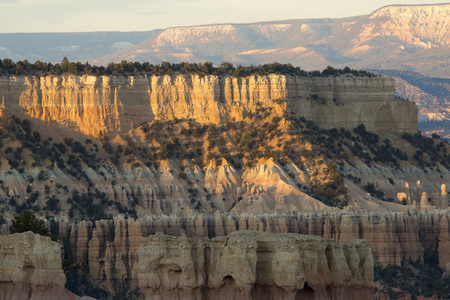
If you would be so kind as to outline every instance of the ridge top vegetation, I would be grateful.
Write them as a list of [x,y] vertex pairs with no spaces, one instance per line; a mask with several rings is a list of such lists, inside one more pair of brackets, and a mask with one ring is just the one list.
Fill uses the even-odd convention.
[[159,76],[184,74],[197,75],[201,77],[208,75],[242,77],[253,75],[264,75],[275,74],[292,75],[308,77],[321,77],[336,76],[348,74],[360,77],[375,77],[380,75],[360,70],[354,70],[347,67],[340,69],[336,69],[331,66],[329,66],[322,71],[306,71],[289,63],[283,64],[276,62],[264,64],[246,66],[238,65],[234,66],[231,62],[223,62],[218,66],[214,66],[212,62],[196,63],[183,62],[177,63],[172,63],[165,61],[160,64],[151,64],[147,62],[128,62],[123,60],[119,63],[110,62],[106,67],[93,65],[88,63],[74,62],[70,62],[65,56],[61,63],[54,63],[37,61],[31,64],[27,59],[15,62],[8,58],[0,59],[0,75],[32,75],[37,77],[48,75],[61,75],[65,74],[76,75],[88,75],[99,76],[108,75],[112,76],[151,75],[155,75]]

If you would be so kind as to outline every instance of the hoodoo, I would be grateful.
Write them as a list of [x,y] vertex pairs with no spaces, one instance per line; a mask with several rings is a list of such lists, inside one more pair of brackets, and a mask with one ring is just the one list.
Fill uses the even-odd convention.
[[369,244],[362,240],[356,240],[346,244],[337,243],[330,240],[326,241],[319,237],[294,234],[269,233],[252,231],[239,231],[226,236],[195,242],[185,236],[175,237],[158,234],[150,237],[148,241],[139,247],[139,268],[138,275],[140,287],[144,288],[146,299],[358,299],[370,299],[373,292],[373,256]]
[[[67,280],[62,268],[61,251],[61,245],[56,242],[51,241],[50,237],[45,237],[29,232],[10,235],[0,235],[0,300],[23,299],[69,300],[76,300],[81,298],[65,289],[64,285]],[[88,296],[81,299],[93,299]]]

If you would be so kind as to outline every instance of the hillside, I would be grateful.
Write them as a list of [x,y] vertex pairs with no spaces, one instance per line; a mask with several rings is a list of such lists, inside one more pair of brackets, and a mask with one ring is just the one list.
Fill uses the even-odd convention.
[[[150,213],[159,215],[225,212],[244,213],[265,213],[305,211],[334,211],[338,209],[373,211],[399,211],[448,207],[448,196],[443,192],[449,176],[449,149],[447,144],[437,139],[426,138],[416,133],[381,131],[377,134],[368,132],[363,124],[353,129],[321,129],[311,121],[284,110],[282,103],[276,103],[271,107],[260,104],[253,110],[247,112],[242,120],[228,120],[217,124],[203,123],[190,119],[153,120],[119,134],[99,132],[98,136],[87,135],[62,126],[56,127],[54,121],[46,125],[39,119],[4,118],[2,122],[1,171],[2,189],[0,193],[4,215],[10,216],[25,209],[33,209],[39,213],[60,216],[64,219],[97,219],[120,213],[137,217]],[[37,131],[32,124],[38,125]]]
[[347,66],[359,69],[392,69],[414,71],[427,76],[449,77],[450,25],[449,21],[450,11],[450,4],[407,6],[389,6],[381,8],[369,15],[339,19],[324,19],[292,20],[243,24],[208,25],[188,27],[168,28],[141,43],[113,54],[94,60],[95,63],[106,64],[111,61],[129,60],[156,63],[163,61],[188,61],[193,62],[210,61],[218,65],[223,61],[245,64],[259,64],[277,61],[281,63],[291,63],[307,70],[324,68],[329,65],[342,67]]

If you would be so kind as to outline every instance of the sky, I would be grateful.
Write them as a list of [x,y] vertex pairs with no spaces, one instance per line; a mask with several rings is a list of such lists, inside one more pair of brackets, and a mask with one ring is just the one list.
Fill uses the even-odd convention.
[[448,3],[448,1],[411,0],[407,1],[372,0],[226,0],[60,0],[0,0],[0,33],[31,32],[81,32],[104,31],[145,31],[170,27],[225,23],[246,23],[262,21],[313,18],[336,18],[368,14],[381,7],[394,4],[427,4]]

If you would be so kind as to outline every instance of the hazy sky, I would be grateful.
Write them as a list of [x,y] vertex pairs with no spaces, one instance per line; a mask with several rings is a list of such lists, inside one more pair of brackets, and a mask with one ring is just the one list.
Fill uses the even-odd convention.
[[4,33],[13,32],[72,32],[95,31],[143,31],[169,27],[221,23],[244,23],[261,21],[306,18],[322,18],[327,17],[334,18],[367,14],[383,6],[393,4],[427,4],[444,3],[449,1],[411,0],[407,1],[371,0],[119,0],[0,0],[0,32]]

